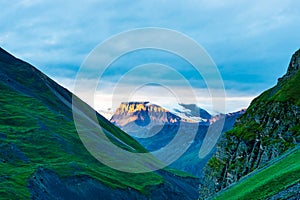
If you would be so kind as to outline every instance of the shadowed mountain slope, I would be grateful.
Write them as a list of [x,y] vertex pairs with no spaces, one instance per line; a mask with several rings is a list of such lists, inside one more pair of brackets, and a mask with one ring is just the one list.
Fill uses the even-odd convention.
[[[0,160],[0,197],[6,199],[87,199],[91,198],[96,199],[193,199],[197,198],[197,179],[179,176],[180,173],[161,170],[160,171],[141,174],[130,174],[118,171],[100,163],[87,151],[80,140],[73,121],[72,108],[72,94],[49,78],[31,65],[16,58],[0,48]],[[96,114],[99,123],[110,140],[119,147],[132,152],[147,152],[140,144],[100,115]],[[86,109],[93,110],[87,105],[79,100],[84,108],[79,107],[75,108],[84,113]]]

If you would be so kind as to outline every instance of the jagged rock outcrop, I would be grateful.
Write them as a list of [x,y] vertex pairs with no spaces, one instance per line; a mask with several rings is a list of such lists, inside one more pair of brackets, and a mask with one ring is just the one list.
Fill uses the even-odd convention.
[[299,68],[300,64],[300,49],[292,57],[287,73],[279,80],[277,85],[265,92],[253,101],[247,111],[237,122],[233,129],[222,135],[217,145],[217,151],[207,164],[204,170],[204,174],[200,188],[200,198],[204,199],[225,188],[235,182],[255,169],[261,167],[267,162],[280,155],[287,150],[300,143],[300,86],[300,72]]
[[295,52],[291,59],[287,72],[283,77],[278,80],[278,82],[281,82],[294,76],[299,71],[300,67],[300,50],[299,50]]

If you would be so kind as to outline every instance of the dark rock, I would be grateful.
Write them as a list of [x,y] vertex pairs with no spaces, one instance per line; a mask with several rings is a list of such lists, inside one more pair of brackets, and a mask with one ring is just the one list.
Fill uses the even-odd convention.
[[298,183],[292,186],[291,186],[284,190],[279,192],[280,193],[276,194],[269,198],[269,200],[276,200],[280,199],[293,200],[299,200],[300,198],[300,182],[298,182]]
[[27,163],[29,160],[25,154],[14,144],[6,144],[4,143],[0,145],[0,156],[3,163],[10,162],[8,163],[12,163],[16,161],[21,161]]
[[6,134],[5,133],[1,133],[0,131],[0,139],[6,139]]
[[30,178],[27,185],[31,194],[31,199],[42,199],[46,200],[61,199],[102,199],[108,200],[131,199],[144,199],[154,200],[177,199],[184,200],[193,199],[197,199],[198,195],[196,188],[198,187],[198,182],[194,179],[180,178],[183,180],[178,182],[178,177],[172,177],[172,175],[163,171],[159,172],[169,181],[150,189],[150,195],[142,194],[132,188],[120,189],[114,189],[106,186],[100,182],[93,179],[87,176],[73,176],[62,179],[57,174],[50,170],[46,169],[40,167]]

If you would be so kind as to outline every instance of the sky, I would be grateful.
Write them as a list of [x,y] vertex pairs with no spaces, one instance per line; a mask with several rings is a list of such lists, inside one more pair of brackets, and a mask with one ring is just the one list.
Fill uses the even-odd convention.
[[[134,0],[130,1],[118,0],[57,1],[53,0],[17,0],[8,1],[0,0],[0,46],[16,56],[30,63],[68,89],[74,92],[74,81],[81,65],[95,47],[116,34],[134,29],[148,27],[157,27],[174,30],[191,38],[201,46],[213,60],[218,69],[224,83],[226,94],[226,112],[232,112],[248,106],[251,100],[265,90],[276,84],[278,78],[285,73],[291,56],[300,46],[300,27],[299,23],[300,15],[300,0],[267,0],[263,1],[207,0],[174,1],[168,0]],[[162,67],[155,66],[156,71],[141,73],[134,73],[124,81],[119,81],[131,68],[150,63],[159,63],[163,65],[172,67],[191,83],[197,99],[182,98],[183,103],[195,103],[213,113],[219,111],[212,108],[210,94],[207,90],[203,77],[196,75],[189,63],[167,52],[151,50],[143,50],[129,53],[115,61],[102,79],[104,83],[95,90],[94,107],[98,110],[114,109],[119,102],[124,100],[139,101],[148,100],[162,104],[171,104],[177,101],[175,96],[185,96],[186,87],[175,77],[163,73]],[[169,80],[174,90],[167,87],[157,87],[162,80]],[[158,85],[148,84],[140,86],[138,80],[146,80]],[[121,89],[116,91],[116,82]],[[78,95],[84,99],[84,93]]]

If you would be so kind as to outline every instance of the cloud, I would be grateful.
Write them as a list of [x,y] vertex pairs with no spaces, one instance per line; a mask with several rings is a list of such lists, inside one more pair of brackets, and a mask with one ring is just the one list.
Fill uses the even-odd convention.
[[[226,91],[226,98],[215,98],[214,101],[216,102],[215,106],[212,102],[212,98],[209,93],[206,89],[193,89],[196,95],[194,96],[189,93],[186,88],[181,88],[177,87],[170,91],[168,88],[156,88],[154,89],[150,87],[143,87],[142,90],[134,91],[137,88],[124,88],[123,92],[119,93],[106,93],[102,91],[95,91],[94,102],[93,107],[97,110],[115,110],[119,106],[121,102],[136,101],[149,101],[156,104],[164,106],[172,104],[185,103],[197,104],[201,108],[205,109],[212,114],[216,114],[221,112],[226,113],[240,110],[242,108],[247,108],[252,100],[257,96],[250,96],[238,91]],[[225,102],[226,104],[225,109],[219,106]]]
[[[116,85],[110,82],[104,82],[102,86],[96,90],[93,89],[94,80],[85,79],[77,83],[80,85],[85,85],[87,89],[74,92],[78,96],[88,103],[98,111],[114,111],[119,106],[121,102],[136,101],[149,101],[163,106],[170,104],[186,103],[195,104],[213,114],[221,113],[226,113],[236,111],[242,108],[247,108],[252,100],[260,93],[256,91],[250,94],[246,91],[232,90],[225,90],[226,97],[222,97],[222,95],[218,96],[218,94],[222,94],[222,92],[213,89],[209,90],[206,88],[191,88],[176,86],[169,87],[164,85],[155,85],[151,84],[138,86],[130,84]],[[69,90],[74,91],[75,84],[74,79],[70,79],[62,77],[56,80]],[[216,95],[214,98],[211,95],[213,91]],[[225,109],[221,106],[225,101]],[[216,105],[213,105],[212,100],[216,101]]]
[[[212,0],[170,1],[171,0],[155,1],[140,0],[128,2],[123,0],[77,1],[24,0],[17,3],[6,1],[0,1],[0,7],[3,8],[0,15],[0,46],[8,50],[18,57],[31,63],[53,78],[59,81],[75,78],[80,66],[91,50],[110,36],[129,29],[153,26],[173,29],[181,32],[191,37],[205,48],[217,65],[224,80],[226,89],[230,91],[236,91],[236,97],[245,91],[253,96],[257,95],[257,91],[262,91],[274,85],[276,81],[286,70],[289,59],[292,53],[299,48],[300,40],[299,36],[300,30],[298,25],[300,1],[295,0],[239,1],[230,0],[226,1]],[[117,80],[128,68],[130,64],[135,66],[155,61],[162,64],[172,65],[189,80],[190,80],[195,88],[204,88],[203,82],[185,62],[172,56],[154,57],[158,54],[136,54],[136,56],[128,55],[127,59],[120,59],[111,70],[106,73],[107,80]],[[148,77],[143,73],[139,76],[131,79],[132,84]],[[194,52],[185,48],[184,44],[179,44],[183,50],[188,51],[191,56]],[[119,48],[124,48],[131,44],[119,43]],[[111,53],[108,48],[107,55]],[[163,80],[163,75],[158,79]],[[67,85],[72,85],[71,80]],[[175,38],[173,43],[177,44]]]

